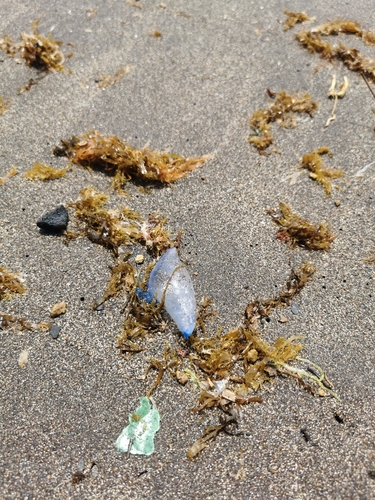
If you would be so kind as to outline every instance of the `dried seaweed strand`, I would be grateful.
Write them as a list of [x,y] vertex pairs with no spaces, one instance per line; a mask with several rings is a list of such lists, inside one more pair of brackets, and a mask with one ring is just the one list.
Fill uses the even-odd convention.
[[288,17],[287,18],[284,22],[284,31],[286,31],[290,29],[296,25],[298,23],[310,22],[315,21],[316,17],[310,17],[305,13],[307,12],[295,12],[288,10],[284,10],[284,14]]
[[19,273],[14,273],[9,271],[4,267],[0,267],[0,300],[5,300],[10,298],[17,294],[23,294],[26,290],[25,286],[22,283]]
[[343,176],[343,169],[331,169],[327,167],[323,164],[322,156],[327,155],[331,157],[333,156],[328,147],[324,146],[316,150],[303,156],[302,161],[302,167],[309,171],[309,177],[311,178],[323,186],[327,195],[330,196],[332,192],[332,185],[329,179],[335,179]]
[[48,180],[52,180],[64,177],[69,168],[57,169],[53,167],[36,162],[35,161],[32,168],[28,170],[24,173],[24,177],[29,180],[40,180],[44,181]]

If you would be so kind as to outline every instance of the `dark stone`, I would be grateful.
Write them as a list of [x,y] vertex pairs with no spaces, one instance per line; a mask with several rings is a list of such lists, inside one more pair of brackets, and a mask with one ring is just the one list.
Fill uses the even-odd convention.
[[50,333],[53,339],[57,339],[60,333],[61,329],[61,328],[55,325],[53,325],[50,330]]
[[69,221],[69,217],[68,212],[64,206],[60,204],[60,206],[42,216],[37,222],[37,226],[42,229],[48,232],[59,232],[66,229]]

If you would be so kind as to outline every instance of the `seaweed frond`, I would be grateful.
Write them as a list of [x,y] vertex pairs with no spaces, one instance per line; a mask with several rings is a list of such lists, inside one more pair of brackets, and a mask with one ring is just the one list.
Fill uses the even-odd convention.
[[375,60],[362,56],[358,49],[348,47],[340,42],[336,46],[332,46],[330,43],[323,41],[322,36],[336,34],[340,33],[353,34],[360,37],[367,45],[373,45],[375,42],[375,35],[370,32],[367,32],[361,29],[359,24],[352,21],[334,21],[310,30],[305,30],[295,35],[300,45],[312,53],[317,53],[323,59],[330,61],[337,60],[341,61],[349,70],[361,73],[371,81],[375,83]]
[[4,267],[0,267],[0,300],[4,300],[8,299],[17,294],[23,294],[26,290],[26,289],[22,282],[20,278],[20,273],[14,273],[9,271]]
[[13,177],[18,174],[18,172],[16,168],[14,167],[13,166],[10,170],[4,177],[0,178],[0,186],[4,185],[11,177]]
[[284,31],[286,31],[290,29],[296,25],[298,23],[310,22],[315,21],[316,17],[310,17],[305,13],[307,12],[295,12],[288,10],[284,10],[284,14],[288,17],[287,18],[284,22]]
[[292,269],[291,273],[285,285],[278,295],[268,299],[257,299],[250,303],[248,305],[245,312],[245,325],[252,325],[257,323],[257,317],[268,317],[273,309],[288,306],[296,295],[298,295],[305,286],[315,271],[313,265],[307,262],[303,262],[297,270]]
[[99,170],[113,177],[118,175],[123,176],[115,180],[118,185],[120,178],[123,182],[127,180],[136,178],[146,181],[152,181],[164,183],[171,183],[186,176],[188,172],[196,169],[201,166],[208,160],[209,156],[190,158],[185,158],[177,154],[161,153],[153,151],[147,148],[137,149],[125,144],[117,136],[102,136],[98,131],[91,131],[79,137],[61,141],[62,145],[54,149],[54,154],[61,156],[66,156],[74,163],[81,166]]
[[104,76],[104,75],[99,76],[98,80],[97,81],[97,86],[103,90],[114,84],[118,82],[130,71],[130,67],[128,66],[124,66],[126,67],[121,68],[113,75]]
[[328,147],[324,146],[314,151],[303,156],[302,161],[302,168],[306,169],[310,172],[309,177],[311,178],[323,186],[327,195],[330,196],[332,192],[332,187],[331,183],[328,179],[335,179],[343,176],[343,169],[331,169],[327,167],[323,164],[322,156],[327,155],[331,157],[333,156]]
[[38,20],[32,24],[32,33],[28,34],[24,33],[21,34],[22,41],[18,43],[14,43],[9,36],[5,36],[0,39],[0,48],[12,57],[23,58],[28,65],[42,71],[48,71],[53,73],[57,71],[65,71],[64,67],[65,57],[61,50],[62,42],[54,40],[51,33],[46,37],[39,34],[38,27]]
[[324,222],[317,225],[303,218],[291,210],[290,206],[283,202],[280,202],[279,207],[281,214],[277,214],[276,211],[268,211],[273,220],[282,228],[277,231],[276,237],[281,241],[288,242],[291,248],[299,246],[312,250],[324,250],[328,251],[331,247],[331,243],[336,237],[331,232]]
[[57,169],[53,167],[36,162],[35,161],[32,168],[28,170],[24,173],[24,177],[29,180],[41,180],[43,181],[56,179],[64,177],[69,168]]
[[281,91],[276,94],[274,99],[268,108],[259,109],[253,113],[249,121],[253,134],[248,138],[248,142],[252,144],[261,152],[268,148],[273,142],[273,137],[270,124],[277,121],[285,128],[294,128],[296,125],[294,117],[291,113],[305,113],[311,116],[318,107],[317,103],[312,100],[309,94],[305,93],[301,93],[289,94],[284,91]]

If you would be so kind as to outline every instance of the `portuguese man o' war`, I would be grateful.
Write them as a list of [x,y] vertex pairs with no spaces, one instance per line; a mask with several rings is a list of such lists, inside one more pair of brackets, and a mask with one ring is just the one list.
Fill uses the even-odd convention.
[[197,314],[195,297],[193,285],[189,274],[186,268],[179,258],[176,248],[174,247],[167,250],[161,257],[151,272],[148,283],[147,292],[137,288],[137,296],[150,304],[154,298],[157,303],[163,303],[166,310],[176,324],[178,328],[187,339],[192,333],[195,327]]

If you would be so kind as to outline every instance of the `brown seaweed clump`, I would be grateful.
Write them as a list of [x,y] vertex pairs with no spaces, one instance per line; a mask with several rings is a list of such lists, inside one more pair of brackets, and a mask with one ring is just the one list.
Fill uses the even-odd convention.
[[323,41],[322,36],[332,35],[336,35],[340,33],[348,34],[352,34],[360,38],[367,45],[375,45],[375,36],[372,32],[363,30],[358,23],[349,20],[345,21],[340,20],[336,20],[312,29],[302,31],[295,36],[298,42],[311,53],[318,53],[321,58],[329,61],[340,60],[349,69],[360,73],[375,83],[375,60],[362,56],[358,49],[348,47],[340,42],[334,46],[327,42]]
[[329,179],[335,179],[343,176],[343,169],[331,169],[325,166],[324,166],[322,158],[323,155],[333,156],[328,147],[324,146],[314,151],[303,156],[302,161],[302,168],[306,169],[310,172],[308,176],[323,186],[327,195],[330,196],[332,192],[332,185]]
[[7,111],[8,111],[10,103],[13,100],[10,98],[6,99],[1,96],[0,97],[0,116],[6,112]]
[[292,113],[308,113],[311,117],[318,106],[317,103],[312,100],[309,94],[303,93],[288,94],[284,91],[280,91],[276,95],[273,102],[268,108],[260,109],[254,112],[250,118],[249,123],[254,133],[247,140],[252,144],[261,152],[268,148],[273,142],[273,136],[271,130],[271,123],[278,122],[285,128],[293,128],[296,126],[295,119]]
[[68,170],[68,166],[67,168],[59,169],[36,162],[31,169],[27,170],[24,174],[24,177],[29,180],[41,180],[43,181],[56,179],[64,177]]
[[48,71],[53,73],[59,71],[65,71],[64,67],[65,57],[60,48],[63,42],[54,40],[51,33],[46,37],[39,34],[38,27],[38,20],[32,24],[32,34],[21,33],[22,42],[14,43],[8,35],[0,39],[0,48],[12,57],[23,58],[29,66],[42,71]]
[[19,273],[13,273],[9,271],[4,267],[0,267],[0,300],[6,300],[12,297],[17,294],[22,294],[27,290],[21,281]]
[[19,173],[15,167],[12,167],[8,173],[5,176],[0,178],[0,186],[4,185],[11,177],[13,177]]
[[188,172],[194,170],[203,165],[209,156],[190,158],[185,158],[177,154],[161,153],[153,151],[147,148],[141,149],[135,149],[125,144],[116,136],[103,136],[96,130],[68,140],[62,140],[62,145],[54,149],[55,155],[68,157],[72,163],[85,167],[100,170],[114,177],[114,184],[120,185],[133,178],[164,183],[171,183],[186,176]]
[[314,17],[312,18],[307,15],[306,12],[293,12],[289,10],[284,10],[284,14],[288,17],[287,18],[284,22],[284,31],[286,31],[290,29],[296,25],[298,23],[302,23],[310,21],[314,21],[316,18]]
[[108,75],[106,76],[102,75],[98,78],[97,82],[97,86],[103,90],[112,85],[118,82],[129,72],[130,68],[131,67],[127,66],[122,68],[121,68],[113,75]]
[[336,238],[323,221],[318,225],[314,224],[295,213],[291,210],[290,206],[283,202],[280,202],[279,207],[281,214],[277,214],[276,211],[268,211],[274,221],[281,227],[275,236],[281,241],[288,242],[292,249],[299,246],[312,250],[324,250],[328,251],[331,247],[331,243]]

